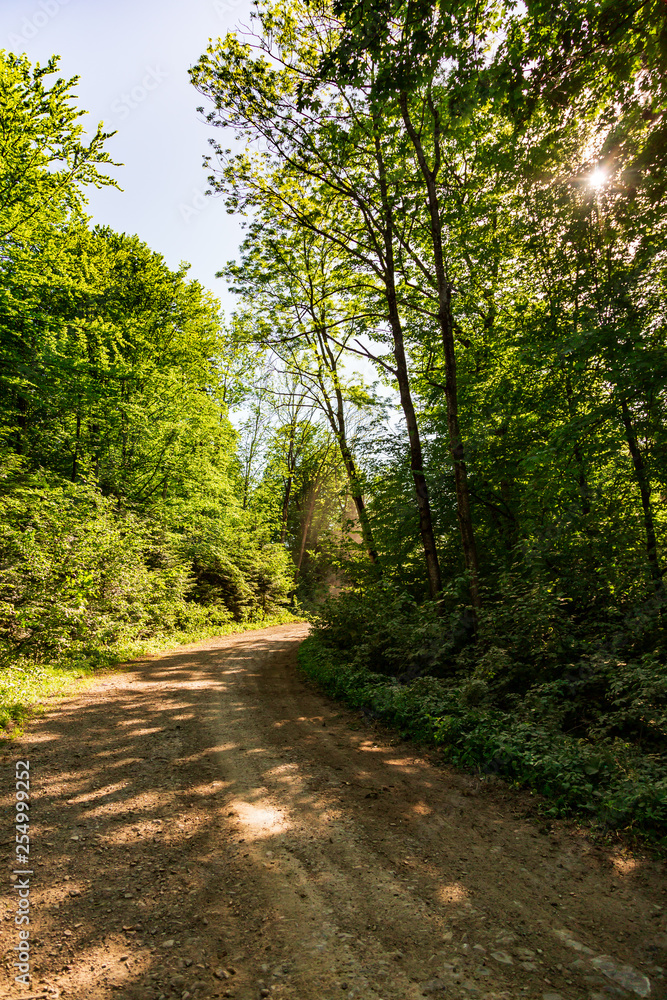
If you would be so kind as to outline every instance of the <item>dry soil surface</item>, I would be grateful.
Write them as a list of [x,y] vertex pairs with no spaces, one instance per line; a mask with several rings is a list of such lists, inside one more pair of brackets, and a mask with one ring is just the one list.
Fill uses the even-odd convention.
[[[548,831],[529,815],[531,798],[496,781],[482,781],[439,765],[436,759],[329,700],[298,676],[294,656],[307,627],[295,624],[214,640],[128,665],[32,721],[23,738],[3,747],[6,863],[2,929],[6,976],[0,995],[59,996],[83,1000],[234,997],[238,1000],[415,1000],[419,997],[554,1000],[666,995],[662,971],[665,930],[663,866],[655,859],[597,846],[583,834],[560,825]],[[31,984],[26,990],[12,983],[17,895],[9,886],[14,863],[13,794],[15,760],[29,758],[31,779]]]

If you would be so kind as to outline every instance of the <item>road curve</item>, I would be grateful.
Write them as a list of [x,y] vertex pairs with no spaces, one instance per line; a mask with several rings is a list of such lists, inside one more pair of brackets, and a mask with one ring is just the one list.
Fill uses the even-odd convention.
[[[128,665],[53,707],[29,725],[23,738],[3,747],[3,805],[12,804],[15,759],[30,758],[32,784],[31,993],[91,1000],[224,997],[285,1000],[416,1000],[421,997],[447,998],[600,1000],[605,997],[664,996],[665,929],[663,867],[657,860],[595,845],[581,833],[561,826],[548,831],[530,816],[531,799],[497,781],[481,781],[438,765],[436,759],[325,698],[297,674],[296,651],[308,628],[295,624],[212,640]],[[22,996],[12,981],[15,899],[8,886],[2,900],[6,983],[0,983],[0,995]],[[4,810],[8,869],[12,864],[13,812]]]

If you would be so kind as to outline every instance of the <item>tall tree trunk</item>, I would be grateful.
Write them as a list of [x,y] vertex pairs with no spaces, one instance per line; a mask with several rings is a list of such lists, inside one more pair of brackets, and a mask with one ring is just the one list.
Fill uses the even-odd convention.
[[430,596],[435,597],[443,590],[434,533],[428,488],[424,472],[423,456],[418,423],[411,394],[409,375],[406,358],[403,332],[396,296],[393,224],[393,211],[389,201],[385,167],[376,123],[374,136],[384,220],[383,232],[384,246],[384,281],[388,315],[393,341],[400,400],[405,417],[408,433],[412,475],[414,483],[422,543],[426,565]]
[[411,468],[414,483],[422,541],[428,576],[431,597],[436,597],[442,589],[441,577],[433,528],[428,488],[424,472],[423,455],[417,418],[412,400],[401,324],[396,303],[395,289],[391,286],[387,291],[391,327],[394,341],[394,351],[401,404],[405,417],[409,437]]
[[284,544],[286,540],[289,510],[289,505],[291,493],[292,481],[292,476],[288,475],[285,481],[285,485],[284,494],[281,517],[281,524],[280,541]]
[[356,510],[365,547],[371,563],[379,569],[379,562],[371,525],[365,503],[362,487],[355,460],[347,439],[346,422],[343,397],[338,380],[336,360],[328,345],[327,334],[322,327],[318,333],[321,348],[326,354],[327,366],[333,377],[334,391],[336,402],[335,412],[324,379],[319,379],[320,390],[327,418],[338,443],[341,455],[348,479],[351,494]]
[[658,559],[656,533],[650,499],[651,488],[644,458],[640,448],[626,397],[621,397],[622,418],[626,434],[626,438],[633,463],[635,473],[641,496],[644,518],[647,557],[652,581],[657,596],[664,599],[664,586],[661,570]]
[[378,554],[375,547],[373,534],[355,462],[344,435],[339,438],[339,446],[349,482],[351,495],[355,506],[365,547],[371,562],[374,566],[379,566]]
[[440,154],[437,110],[430,105],[434,125],[435,161],[433,171],[429,168],[419,134],[412,123],[409,112],[407,93],[401,92],[400,105],[404,125],[415,150],[421,171],[426,184],[431,224],[431,233],[439,306],[438,315],[445,365],[445,386],[446,408],[449,441],[454,471],[458,519],[465,565],[469,575],[471,604],[475,612],[480,609],[479,573],[476,543],[472,519],[463,441],[459,425],[456,362],[454,339],[454,324],[451,306],[451,285],[447,278],[442,243],[442,226],[436,180],[440,164]]
[[285,488],[281,518],[281,525],[280,540],[283,544],[286,542],[290,500],[292,487],[297,463],[297,457],[295,453],[295,438],[298,413],[298,409],[296,413],[292,415],[292,421],[289,428],[289,443],[286,462],[286,468],[287,474],[285,478]]
[[245,465],[245,472],[243,486],[242,508],[245,512],[247,508],[249,500],[249,494],[250,482],[256,442],[254,437],[251,442]]
[[302,535],[296,567],[295,569],[293,597],[296,592],[296,586],[301,569],[306,546],[308,533],[313,516],[318,493],[318,483],[311,492],[311,496],[307,508],[302,531]]

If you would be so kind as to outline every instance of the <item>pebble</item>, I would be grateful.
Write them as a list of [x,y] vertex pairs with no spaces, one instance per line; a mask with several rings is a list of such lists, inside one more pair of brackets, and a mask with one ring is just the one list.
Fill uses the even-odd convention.
[[161,947],[166,949],[174,947],[175,943],[175,939],[168,939],[161,944]]
[[426,996],[447,989],[447,983],[441,979],[435,979],[423,984],[421,988],[422,992],[422,995]]
[[610,979],[625,989],[641,997],[648,997],[651,990],[649,979],[628,965],[616,962],[609,955],[601,955],[591,960],[591,965]]
[[513,960],[510,955],[505,952],[499,951],[494,951],[490,954],[495,960],[502,964],[511,965],[513,964]]
[[542,1000],[563,1000],[562,994],[557,992],[549,991],[551,992],[546,992],[542,994]]
[[594,955],[594,951],[590,948],[582,944],[571,937],[567,931],[555,929],[554,934],[565,944],[577,952],[591,956]]

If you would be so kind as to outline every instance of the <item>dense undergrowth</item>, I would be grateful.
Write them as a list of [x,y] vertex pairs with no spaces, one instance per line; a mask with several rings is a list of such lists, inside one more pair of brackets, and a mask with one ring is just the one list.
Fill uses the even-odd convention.
[[0,493],[0,728],[20,724],[37,704],[53,694],[62,693],[87,676],[151,650],[292,620],[294,616],[283,606],[291,581],[286,550],[221,518],[216,508],[207,518],[201,510],[195,524],[193,518],[168,516],[167,512],[133,510],[113,497],[105,497],[94,483],[71,483],[43,472],[28,475],[19,468],[5,476]]
[[647,606],[642,616],[635,614],[585,641],[574,633],[565,647],[553,629],[546,629],[540,658],[528,655],[527,647],[488,610],[481,618],[475,642],[464,617],[447,622],[435,604],[419,605],[387,585],[344,595],[324,605],[315,621],[313,633],[300,649],[301,669],[330,694],[400,728],[405,735],[439,746],[451,763],[486,774],[499,774],[546,797],[542,807],[548,816],[584,815],[606,830],[626,830],[664,844],[667,819],[667,681],[661,647],[663,628],[658,608]]

